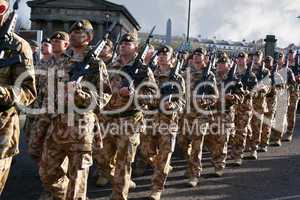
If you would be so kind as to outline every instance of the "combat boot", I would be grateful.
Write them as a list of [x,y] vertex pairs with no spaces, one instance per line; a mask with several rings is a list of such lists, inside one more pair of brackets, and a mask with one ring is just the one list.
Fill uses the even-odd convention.
[[222,177],[224,173],[224,169],[215,169],[215,174],[213,174],[217,177]]
[[109,182],[109,181],[106,177],[102,176],[98,176],[97,180],[96,181],[96,186],[98,187],[102,187],[106,186]]
[[188,186],[192,187],[196,187],[198,185],[199,181],[200,180],[196,177],[191,177],[188,181]]
[[279,147],[283,144],[281,144],[281,140],[276,140],[272,142],[271,145],[273,147]]
[[135,189],[136,187],[136,183],[132,180],[130,180],[129,187],[129,189]]
[[149,200],[160,200],[161,198],[161,193],[163,193],[159,190],[155,190],[153,191],[152,191],[150,195]]
[[256,150],[249,153],[251,154],[248,156],[248,159],[253,160],[257,160],[258,158],[257,151]]
[[284,142],[291,142],[293,137],[292,134],[286,134],[284,138],[283,139]]

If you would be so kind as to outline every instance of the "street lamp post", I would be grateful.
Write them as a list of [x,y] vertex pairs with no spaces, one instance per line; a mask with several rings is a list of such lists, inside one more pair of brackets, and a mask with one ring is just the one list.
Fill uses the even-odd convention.
[[188,16],[188,20],[187,33],[187,38],[186,39],[187,43],[189,43],[190,29],[190,24],[191,10],[191,0],[189,0]]

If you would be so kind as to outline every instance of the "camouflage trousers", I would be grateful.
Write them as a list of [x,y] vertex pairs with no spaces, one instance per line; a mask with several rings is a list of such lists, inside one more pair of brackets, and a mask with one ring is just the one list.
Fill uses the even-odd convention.
[[252,133],[251,128],[251,123],[252,115],[252,111],[244,111],[240,110],[242,111],[237,111],[235,121],[235,134],[233,137],[231,145],[232,146],[231,157],[233,159],[241,159],[243,155],[244,151],[246,147],[247,136]]
[[273,133],[273,138],[272,138],[274,141],[281,140],[284,134],[287,122],[287,113],[289,104],[289,100],[290,98],[288,93],[286,90],[281,93],[278,93],[277,98],[278,103],[277,104],[275,118],[275,125]]
[[43,184],[46,190],[52,193],[53,197],[58,200],[63,200],[67,199],[74,200],[80,199],[85,200],[87,191],[87,183],[89,168],[92,164],[92,157],[91,152],[74,151],[66,145],[57,144],[50,137],[44,145],[40,166],[39,173]]
[[0,197],[1,195],[1,194],[3,190],[9,174],[11,164],[12,160],[12,157],[7,157],[9,158],[0,159]]
[[263,125],[262,128],[261,140],[260,145],[263,147],[265,147],[269,145],[272,130],[275,120],[274,116],[275,117],[277,102],[277,98],[275,97],[267,97],[267,101],[268,113],[267,111],[264,115]]
[[228,144],[230,135],[235,134],[235,130],[234,123],[226,119],[226,116],[223,116],[215,115],[214,120],[215,118],[215,120],[209,123],[209,130],[208,135],[205,136],[205,144],[210,152],[211,152],[212,158],[212,163],[216,170],[221,170],[225,168],[226,166],[226,162],[228,150]]
[[30,116],[27,116],[27,117],[25,125],[25,132],[26,140],[28,147],[28,152],[35,161],[40,162],[42,154],[44,140],[45,140],[46,133],[48,129],[50,124],[50,120],[48,117],[44,116],[40,116],[39,118]]
[[146,131],[146,134],[141,136],[141,146],[140,151],[145,160],[149,164],[154,167],[154,172],[152,180],[152,190],[163,191],[166,180],[170,170],[171,158],[175,148],[176,141],[176,137],[178,130],[178,126],[177,121],[170,120],[166,118],[167,119],[156,119],[155,122],[159,124],[165,123],[169,125],[171,124],[172,128],[163,131],[163,130],[152,129],[153,133],[149,130]]
[[260,143],[261,142],[262,126],[263,126],[264,114],[257,112],[254,110],[251,121],[251,127],[252,133],[247,135],[248,144],[247,144],[251,151],[257,151]]
[[181,127],[180,132],[178,136],[177,142],[180,147],[182,150],[184,155],[188,162],[188,168],[187,173],[189,177],[200,177],[202,170],[202,153],[205,135],[206,135],[208,127],[208,123],[206,121],[198,119],[188,119],[188,128],[193,127],[195,121],[199,125],[201,125],[201,127],[196,127],[196,131],[195,129],[187,129],[186,125],[181,123]]
[[291,94],[290,96],[290,100],[287,113],[287,134],[288,136],[293,135],[295,127],[296,118],[296,114],[299,100],[299,98],[298,94]]
[[[114,118],[113,122],[119,125],[125,124],[133,125],[135,128],[127,128],[121,131],[121,129],[116,130],[110,129],[113,131],[108,133],[111,136],[105,136],[104,141],[103,148],[96,157],[95,159],[97,163],[100,163],[100,168],[102,164],[104,170],[107,170],[107,174],[113,175],[112,180],[112,193],[111,200],[127,200],[128,198],[129,188],[131,179],[132,169],[132,163],[134,162],[137,149],[140,143],[140,134],[144,132],[143,120],[143,116],[137,118],[130,117],[124,118]],[[100,159],[102,155],[105,155],[103,160]],[[105,140],[110,142],[106,144]]]
[[117,150],[117,145],[116,143],[117,137],[109,134],[104,137],[103,139],[103,147],[101,150],[95,151],[93,153],[93,159],[96,164],[98,172],[99,172],[99,176],[103,176],[108,179],[111,180],[115,173],[116,160]]

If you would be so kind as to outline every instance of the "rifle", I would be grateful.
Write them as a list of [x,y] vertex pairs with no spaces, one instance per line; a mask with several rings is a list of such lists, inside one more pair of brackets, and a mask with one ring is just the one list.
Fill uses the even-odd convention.
[[[210,75],[212,71],[213,68],[215,67],[217,59],[217,52],[215,51],[210,54],[209,62],[202,76],[200,81],[197,83],[204,83],[208,81],[209,81]],[[204,87],[199,88],[198,93],[198,94],[203,96],[208,93],[209,88],[206,86]]]
[[145,58],[148,52],[150,44],[150,40],[153,38],[153,34],[156,27],[157,26],[154,26],[148,35],[148,36],[144,44],[134,61],[132,65],[128,65],[124,66],[122,70],[130,76],[132,80],[128,81],[130,80],[123,79],[122,84],[123,85],[126,87],[131,88],[133,88],[142,82],[147,75],[147,70],[148,67],[144,64]]
[[255,77],[252,77],[252,70],[254,65],[254,61],[253,59],[251,63],[248,63],[247,68],[245,73],[241,79],[241,81],[243,85],[245,90],[250,91],[256,86],[257,82],[257,80],[255,80]]
[[69,72],[70,78],[70,82],[74,81],[79,84],[85,75],[94,73],[98,71],[100,69],[91,70],[90,67],[91,62],[99,56],[105,46],[110,35],[117,23],[115,21],[110,27],[107,32],[104,36],[102,40],[97,43],[93,49],[89,51],[82,62],[75,63],[71,68],[71,71]]
[[229,87],[227,90],[229,91],[225,92],[231,94],[233,91],[234,93],[237,92],[239,90],[240,92],[245,93],[244,89],[243,91],[243,86],[241,81],[237,78],[236,74],[237,68],[237,64],[234,59],[233,59],[230,66],[231,66],[229,71],[228,74],[227,78],[224,82],[225,86],[226,85],[229,83],[235,82],[234,83],[234,85]]
[[17,15],[16,10],[17,10],[19,6],[18,5],[20,0],[16,0],[13,6],[13,12],[10,13],[8,18],[3,25],[0,31],[0,68],[6,67],[17,64],[20,64],[23,60],[20,55],[17,55],[9,59],[3,59],[5,54],[5,50],[10,50],[17,53],[21,50],[21,46],[19,42],[14,41],[14,39],[12,36],[13,32],[14,33],[17,21]]
[[120,45],[121,35],[121,30],[120,33],[118,35],[115,46],[114,47],[112,57],[109,63],[114,63],[116,61],[117,57],[117,53]]
[[174,82],[178,82],[180,77],[180,72],[183,66],[185,61],[183,55],[179,53],[177,55],[177,62],[175,67],[173,68],[172,69],[169,76],[169,80],[167,85],[161,88],[161,94],[164,96],[169,96],[168,102],[171,102],[172,98],[172,95],[177,94],[179,93],[178,89],[174,84]]
[[158,53],[159,52],[155,51],[149,63],[149,68],[154,72],[156,70],[158,61]]

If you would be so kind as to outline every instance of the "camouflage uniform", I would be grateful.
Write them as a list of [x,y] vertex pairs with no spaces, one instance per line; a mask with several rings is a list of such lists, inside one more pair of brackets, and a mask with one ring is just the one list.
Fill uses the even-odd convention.
[[235,129],[236,131],[233,139],[231,157],[235,160],[240,159],[243,157],[243,153],[245,149],[247,136],[251,133],[251,124],[253,101],[253,91],[250,91],[254,88],[246,88],[248,83],[256,85],[257,81],[255,74],[251,72],[247,78],[248,80],[243,81],[245,76],[246,76],[246,67],[244,71],[239,68],[238,67],[237,76],[238,78],[242,80],[242,83],[245,87],[247,93],[243,95],[243,102],[240,104],[236,105],[235,124]]
[[[27,106],[33,102],[36,95],[33,60],[32,59],[32,52],[30,47],[28,43],[20,37],[15,34],[12,34],[13,42],[11,42],[15,45],[19,45],[20,49],[20,54],[23,60],[21,64],[17,64],[13,66],[10,66],[0,69],[0,92],[1,90],[0,99],[0,146],[0,194],[1,194],[8,176],[11,163],[13,156],[19,153],[18,144],[19,146],[19,136],[20,132],[19,125],[19,113],[17,108],[17,104]],[[27,73],[27,77],[23,81],[19,87],[14,84],[16,80],[23,73]],[[16,55],[11,51],[5,51],[4,59],[10,58]]]
[[279,95],[283,94],[281,93],[283,88],[282,82],[283,80],[281,75],[277,72],[272,72],[272,73],[270,77],[271,81],[273,77],[273,83],[271,82],[270,89],[267,94],[266,97],[267,107],[268,111],[265,113],[263,126],[262,129],[261,141],[260,145],[262,149],[267,147],[269,145],[271,134],[271,132],[274,126],[276,109],[277,107],[277,103],[278,95]]
[[[161,112],[154,118],[152,128],[153,133],[149,131],[143,138],[141,145],[141,152],[144,157],[151,162],[154,169],[154,174],[152,180],[152,191],[163,191],[164,187],[170,168],[171,156],[175,149],[176,137],[178,130],[178,115],[177,111],[179,111],[183,108],[184,102],[183,97],[179,97],[179,98],[175,100],[171,100],[172,108],[174,111],[170,114],[168,114]],[[169,82],[169,77],[172,72],[171,66],[170,69],[163,72],[159,68],[155,70],[154,75],[158,85],[160,89],[167,83]],[[178,83],[183,90],[185,86],[184,80],[179,74]],[[160,105],[161,101],[158,100],[156,103],[150,107],[150,110],[158,109]],[[159,127],[165,125],[172,126],[167,129],[160,129]]]
[[215,111],[209,123],[209,131],[205,138],[205,144],[208,148],[212,155],[212,162],[215,168],[216,172],[221,171],[225,168],[228,149],[228,143],[230,135],[235,135],[235,126],[234,122],[235,114],[235,107],[234,105],[241,102],[242,98],[240,94],[236,89],[232,95],[235,97],[231,101],[225,100],[225,108],[222,108],[222,101],[224,101],[224,97],[222,94],[222,90],[224,93],[224,89],[222,85],[227,78],[227,74],[222,77],[218,74],[216,74],[217,90],[218,88],[219,98],[216,104],[211,108]]
[[[193,105],[194,96],[192,95],[190,97],[190,106],[191,110],[184,112],[181,118],[181,126],[180,133],[178,136],[178,143],[182,150],[185,156],[188,161],[188,168],[187,175],[190,177],[200,177],[202,170],[202,162],[201,164],[204,138],[207,133],[209,119],[213,113],[199,113],[199,110]],[[205,70],[201,70],[197,69],[193,66],[187,68],[184,76],[184,80],[189,80],[191,85],[186,85],[186,91],[190,90],[189,95],[197,88],[199,82],[202,78]],[[199,101],[197,107],[203,110],[208,111],[208,107],[202,103],[205,100]],[[208,81],[211,81],[215,86],[215,77],[213,73],[211,73]],[[190,76],[190,78],[186,77]]]
[[[94,159],[107,176],[113,176],[112,184],[113,186],[113,191],[111,199],[116,200],[128,199],[128,195],[131,178],[132,168],[131,166],[134,161],[137,148],[140,143],[140,134],[144,132],[144,117],[142,111],[136,107],[133,103],[124,111],[114,114],[110,113],[122,108],[130,101],[129,97],[124,97],[120,96],[119,91],[123,86],[123,78],[120,74],[114,73],[110,75],[110,78],[113,94],[109,104],[104,108],[108,113],[102,113],[105,115],[104,120],[105,129],[106,129],[103,148],[95,153]],[[120,72],[129,70],[129,67],[123,65],[119,59],[109,68]],[[151,70],[147,69],[146,76],[143,81],[155,82],[153,74]],[[142,94],[147,95],[151,95],[154,91],[150,88],[147,87],[142,89]],[[129,128],[125,125],[134,125],[134,128]],[[147,104],[147,102],[141,102],[141,104]],[[132,62],[127,65],[129,66],[134,63]],[[105,143],[107,140],[110,143]]]
[[[297,80],[297,85],[296,83],[295,87],[291,87],[289,91],[289,96],[290,96],[288,109],[287,116],[287,131],[286,136],[289,137],[293,136],[294,131],[295,127],[296,118],[296,114],[298,106],[300,92],[299,94],[299,80]],[[293,72],[295,76],[299,76],[299,66],[296,64],[295,64],[291,66],[290,67]]]
[[[46,190],[51,192],[55,199],[86,199],[87,185],[87,181],[89,168],[92,164],[92,147],[95,140],[100,143],[98,132],[95,132],[95,127],[98,122],[97,117],[94,113],[94,110],[87,110],[81,113],[76,112],[74,113],[66,112],[67,106],[65,104],[65,113],[60,113],[50,114],[51,120],[45,139],[39,171],[41,179]],[[88,74],[83,77],[83,81],[88,81],[97,87],[97,91],[91,91],[78,83],[74,97],[75,105],[80,108],[87,108],[91,102],[97,102],[98,107],[96,111],[103,108],[109,100],[111,95],[111,91],[105,64],[98,59],[94,59],[90,65],[98,73]],[[62,71],[65,73],[55,76],[55,82],[65,83],[70,80],[69,73],[74,63],[82,61],[84,57],[90,49],[88,47],[83,55],[75,54],[71,49],[68,56],[61,66],[57,66],[56,71]],[[58,96],[56,84],[54,96],[55,108],[57,108],[58,99],[67,98]],[[72,113],[74,118],[73,126],[68,124]],[[68,163],[63,166],[68,166],[67,174],[61,166],[64,162]],[[45,97],[45,104],[49,106],[47,97]],[[102,90],[100,90],[100,86],[103,86]],[[69,93],[65,90],[65,94]],[[84,125],[83,129],[80,125]]]
[[[38,129],[44,132],[48,129],[47,128],[43,129],[42,130],[40,126],[37,126],[39,118],[40,119],[40,115],[28,114],[26,116],[26,121],[24,129],[27,143],[28,145],[28,151],[31,156],[36,160],[39,161],[41,156],[42,148],[43,144],[39,141],[40,142],[36,141],[41,138],[37,137],[37,131]],[[35,109],[43,107],[42,106],[43,99],[47,90],[47,75],[41,76],[43,75],[37,75],[36,78],[37,98],[33,105],[31,107]],[[53,67],[55,61],[53,56],[48,61],[46,61],[42,59],[41,60],[36,66],[36,70],[41,70],[46,71],[51,68]]]
[[275,121],[276,121],[272,140],[275,142],[281,142],[282,137],[283,137],[287,121],[287,113],[290,100],[290,96],[289,94],[296,90],[295,79],[294,75],[291,69],[284,66],[283,68],[279,70],[280,75],[284,78],[285,82],[285,88],[281,93],[277,95],[278,101],[276,112]]
[[257,90],[255,95],[253,99],[253,115],[251,121],[251,127],[252,133],[248,135],[248,140],[249,138],[248,144],[250,148],[252,153],[253,153],[257,152],[259,144],[260,144],[261,140],[262,127],[263,123],[264,113],[268,112],[266,98],[266,94],[267,94],[269,90],[268,86],[270,85],[270,74],[269,70],[265,68],[261,72],[261,67],[259,66],[255,66],[253,70],[257,78],[258,82],[256,90]]

